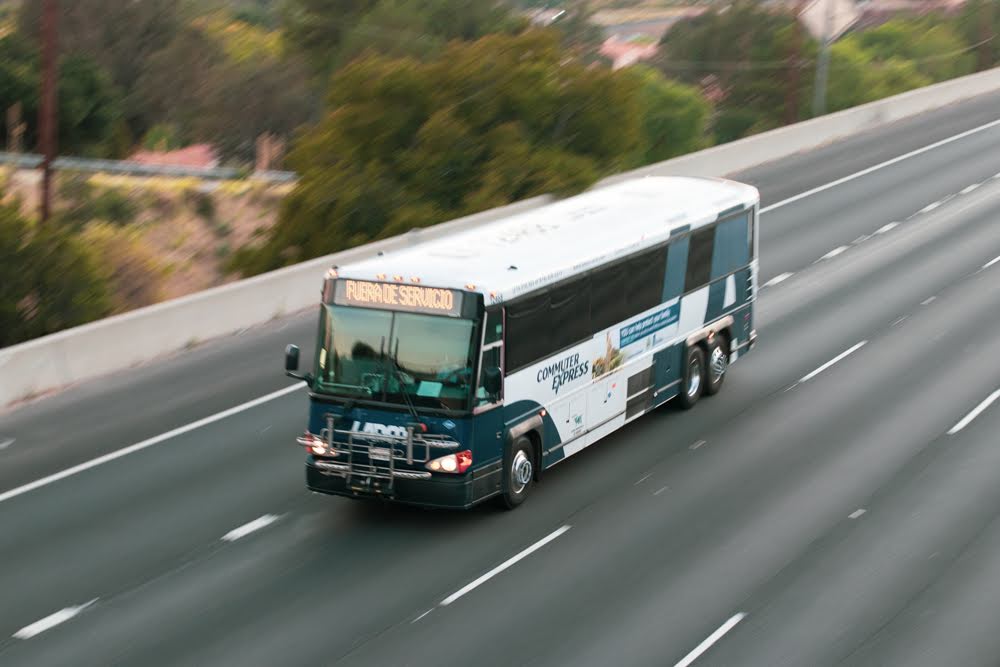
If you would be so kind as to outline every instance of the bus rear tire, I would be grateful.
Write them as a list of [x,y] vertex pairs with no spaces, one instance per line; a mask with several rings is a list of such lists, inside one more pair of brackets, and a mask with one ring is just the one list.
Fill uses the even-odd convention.
[[535,476],[535,464],[534,447],[530,439],[525,436],[519,436],[509,448],[508,455],[504,457],[503,470],[503,485],[500,499],[503,506],[509,510],[515,509],[526,499],[533,485]]
[[704,394],[708,396],[716,395],[721,390],[728,366],[729,354],[729,341],[725,334],[718,334],[707,346],[707,356],[705,365],[704,388]]
[[705,365],[705,356],[700,346],[694,345],[685,350],[681,391],[678,397],[678,405],[685,410],[691,409],[698,401],[704,389]]

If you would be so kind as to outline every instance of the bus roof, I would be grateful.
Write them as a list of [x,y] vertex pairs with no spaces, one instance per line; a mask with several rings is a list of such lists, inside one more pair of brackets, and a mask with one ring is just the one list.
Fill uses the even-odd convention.
[[665,241],[671,234],[713,223],[722,213],[750,207],[759,202],[758,189],[735,181],[696,177],[645,177],[610,185],[457,233],[337,268],[338,277],[362,280],[386,280],[400,275],[407,284],[416,276],[423,286],[467,290],[483,293],[487,304],[499,303],[590,268]]

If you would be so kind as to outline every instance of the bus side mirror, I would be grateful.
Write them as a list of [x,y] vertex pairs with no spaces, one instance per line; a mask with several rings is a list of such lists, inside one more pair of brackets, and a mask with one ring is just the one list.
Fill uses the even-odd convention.
[[488,394],[495,397],[500,395],[502,375],[500,368],[496,367],[489,367],[485,369],[484,375],[483,386]]
[[293,344],[289,344],[285,350],[285,371],[289,374],[296,372],[299,367],[299,360],[300,352],[299,347]]

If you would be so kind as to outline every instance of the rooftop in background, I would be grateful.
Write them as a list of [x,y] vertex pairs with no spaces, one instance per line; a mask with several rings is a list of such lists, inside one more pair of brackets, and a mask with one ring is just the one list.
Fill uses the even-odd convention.
[[486,224],[475,229],[454,234],[338,268],[339,277],[366,280],[379,280],[378,275],[419,277],[421,286],[463,289],[470,283],[478,291],[487,295],[487,303],[511,300],[528,289],[557,282],[566,276],[617,257],[624,257],[664,241],[683,227],[697,228],[715,221],[721,212],[756,204],[760,196],[755,188],[741,183],[720,179],[679,177],[645,177],[621,182]]
[[216,168],[219,164],[219,160],[214,148],[208,144],[198,144],[171,151],[138,151],[128,158],[129,161],[150,165],[173,166],[204,168]]

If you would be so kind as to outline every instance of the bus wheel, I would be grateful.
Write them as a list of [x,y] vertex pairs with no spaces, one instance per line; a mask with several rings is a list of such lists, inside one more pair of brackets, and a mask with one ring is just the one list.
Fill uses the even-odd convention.
[[508,509],[514,509],[526,499],[533,484],[535,474],[534,465],[533,446],[530,440],[524,436],[519,436],[513,444],[504,460],[502,503]]
[[682,386],[682,390],[679,396],[679,404],[682,409],[690,409],[696,404],[703,390],[705,372],[704,353],[697,344],[686,349]]
[[704,388],[704,393],[709,396],[717,394],[721,389],[728,366],[729,354],[729,341],[723,333],[714,338],[713,342],[708,345],[708,350]]

